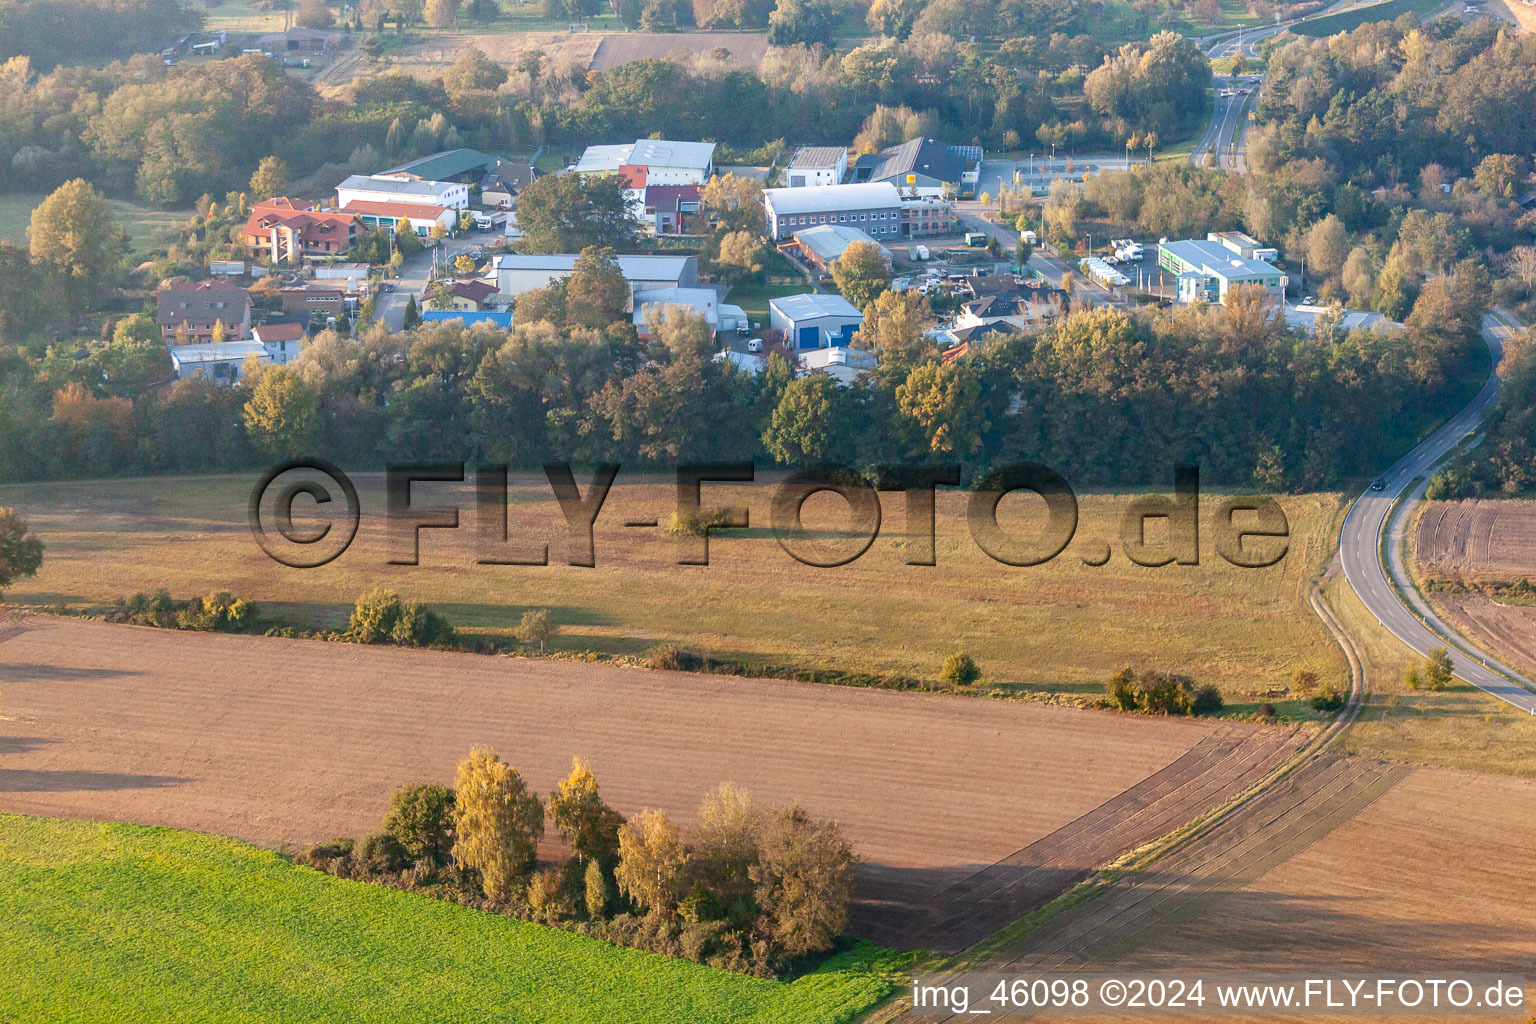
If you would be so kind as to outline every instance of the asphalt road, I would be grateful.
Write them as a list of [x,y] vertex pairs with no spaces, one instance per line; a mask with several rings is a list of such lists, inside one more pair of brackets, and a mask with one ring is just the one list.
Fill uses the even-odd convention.
[[[1429,609],[1408,583],[1407,569],[1402,564],[1400,539],[1406,515],[1394,516],[1393,531],[1386,544],[1386,564],[1378,540],[1395,501],[1406,494],[1405,508],[1422,495],[1435,466],[1457,445],[1476,431],[1497,396],[1498,380],[1494,372],[1476,398],[1439,430],[1396,463],[1383,476],[1384,490],[1365,492],[1352,506],[1341,529],[1340,552],[1347,579],[1361,600],[1386,628],[1420,655],[1442,645],[1452,652],[1455,676],[1516,707],[1536,715],[1536,693],[1510,680],[1524,677],[1470,644]],[[1497,364],[1505,340],[1514,332],[1510,321],[1491,314],[1485,318],[1483,335]]]
[[[404,261],[398,278],[389,280],[396,289],[381,296],[376,308],[376,319],[393,331],[402,331],[405,311],[410,296],[415,295],[419,311],[424,309],[423,295],[426,290],[432,265],[432,253],[429,247]],[[450,266],[457,256],[474,248],[485,248],[499,239],[500,234],[492,232],[470,232],[445,241],[441,247],[439,262]]]
[[[1128,300],[1098,285],[1067,262],[1045,251],[1041,246],[1036,246],[1027,269],[1039,271],[1049,284],[1059,287],[1063,273],[1070,271],[1074,274],[1074,303],[1085,303],[1092,306],[1110,305],[1124,307],[1128,305]],[[983,231],[1000,242],[1006,255],[1014,252],[1020,236],[1012,227],[998,224],[964,208],[964,203],[957,207],[957,215],[965,231]]]

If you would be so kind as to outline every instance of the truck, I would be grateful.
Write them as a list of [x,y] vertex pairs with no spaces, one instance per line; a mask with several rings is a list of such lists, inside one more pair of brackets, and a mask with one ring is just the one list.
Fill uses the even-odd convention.
[[1038,237],[1036,232],[1032,230],[1027,230],[1022,233],[1022,240],[1033,247],[1038,244]]
[[914,259],[920,261],[928,261],[931,257],[931,253],[929,249],[926,245],[918,244],[912,248],[912,254]]
[[983,247],[987,245],[988,235],[984,232],[967,232],[965,235],[965,245],[973,247]]

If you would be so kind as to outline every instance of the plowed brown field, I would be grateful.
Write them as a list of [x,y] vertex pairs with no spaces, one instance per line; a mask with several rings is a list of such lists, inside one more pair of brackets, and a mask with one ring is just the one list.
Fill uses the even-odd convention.
[[[1536,780],[1387,765],[1360,759],[1323,760],[1309,764],[1189,845],[1055,919],[980,969],[1012,972],[1069,971],[1178,974],[1235,972],[1362,973],[1461,971],[1527,973],[1536,956],[1536,890],[1529,884],[1528,851],[1536,840]],[[953,1021],[1015,1020],[995,1015],[949,1018]]]
[[[1290,734],[1243,725],[1135,717],[1046,706],[738,678],[650,672],[600,665],[370,648],[347,644],[188,633],[35,616],[0,646],[0,811],[140,822],[211,831],[277,847],[367,831],[381,818],[391,789],[409,780],[450,780],[455,764],[474,743],[494,747],[540,791],[551,790],[575,754],[589,759],[610,802],[626,813],[658,805],[686,821],[701,795],[719,781],[733,779],[767,804],[798,800],[815,814],[836,817],[867,862],[858,930],[893,942],[947,944],[1008,921],[1128,846],[1202,811],[1284,752]],[[1031,878],[1020,852],[1055,835],[1048,878]],[[930,921],[934,905],[960,912],[956,920]],[[890,925],[916,919],[929,924],[906,934]]]
[[[1513,583],[1523,578],[1536,579],[1536,502],[1508,500],[1429,502],[1420,517],[1416,539],[1416,573],[1420,578],[1445,579],[1468,583],[1491,582]],[[1438,610],[1467,635],[1500,657],[1508,658],[1513,667],[1536,674],[1536,606],[1499,603],[1478,592],[1432,592],[1428,595]]]

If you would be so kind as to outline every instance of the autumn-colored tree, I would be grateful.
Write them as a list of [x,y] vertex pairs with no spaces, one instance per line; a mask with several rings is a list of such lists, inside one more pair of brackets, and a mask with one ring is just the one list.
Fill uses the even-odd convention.
[[853,887],[855,856],[835,821],[813,821],[801,807],[792,804],[779,812],[766,826],[761,840],[759,861],[751,870],[756,898],[781,955],[792,958],[827,949],[847,925],[847,910]]
[[1323,276],[1330,276],[1339,272],[1344,265],[1349,251],[1347,230],[1337,216],[1330,213],[1313,224],[1306,237],[1307,263],[1309,270]]
[[588,247],[580,253],[565,284],[565,294],[568,325],[602,328],[625,317],[625,310],[630,300],[630,288],[618,266],[614,250],[606,247]]
[[648,913],[668,913],[675,908],[684,891],[689,859],[682,835],[661,810],[645,809],[621,826],[618,833],[618,862],[614,877],[621,892]]
[[464,50],[443,76],[444,87],[450,96],[457,96],[476,91],[494,90],[507,80],[508,72],[504,66],[490,60],[483,51],[472,46]]
[[1309,695],[1316,690],[1319,680],[1317,672],[1309,668],[1303,667],[1298,667],[1293,671],[1291,687],[1299,695],[1304,697]]
[[543,809],[538,797],[530,791],[514,767],[502,761],[494,752],[477,746],[459,766],[455,784],[453,859],[458,865],[479,871],[485,895],[498,899],[508,898],[536,864],[537,842],[544,832]]
[[42,564],[44,547],[40,539],[30,532],[27,522],[11,508],[0,508],[0,588],[6,587],[18,578],[34,576]]
[[706,318],[688,306],[669,304],[650,304],[644,308],[644,321],[651,336],[661,343],[672,355],[674,359],[695,358],[709,354],[715,348],[715,335]]
[[1433,648],[1427,655],[1423,671],[1423,678],[1427,688],[1434,691],[1445,690],[1454,681],[1454,666],[1450,655],[1444,646]]
[[425,9],[425,17],[429,26],[436,28],[451,28],[456,22],[458,7],[457,0],[426,0]]
[[935,345],[924,329],[929,313],[926,298],[916,291],[899,292],[888,290],[880,293],[864,311],[865,319],[855,337],[856,344],[878,353],[882,366],[908,366],[935,353]]
[[831,275],[840,293],[858,309],[863,310],[883,291],[887,289],[891,280],[891,272],[887,265],[885,255],[878,244],[873,242],[852,242],[830,266]]
[[467,253],[462,253],[454,260],[454,268],[457,273],[462,276],[470,276],[475,272],[477,265],[475,259]]
[[729,232],[744,231],[760,236],[765,230],[765,218],[762,197],[763,188],[761,183],[750,177],[737,176],[729,172],[723,175],[714,175],[700,190],[700,205],[707,215],[717,221],[722,230]]
[[922,430],[932,453],[970,453],[979,448],[987,423],[982,410],[980,381],[968,362],[961,360],[946,366],[930,362],[915,366],[896,392],[899,409]]
[[127,240],[106,200],[85,179],[73,179],[60,186],[32,211],[28,235],[31,255],[34,261],[50,268],[64,281],[66,302],[72,314],[89,307],[103,284],[115,275],[118,262],[127,249]]
[[611,870],[618,854],[618,834],[624,818],[602,801],[594,775],[580,758],[574,758],[571,773],[550,796],[546,808],[547,815],[567,842],[575,856],[600,864],[604,870]]
[[730,782],[724,782],[706,795],[699,806],[692,834],[691,850],[696,875],[710,894],[720,914],[738,920],[753,913],[751,868],[758,860],[759,835],[762,827],[761,815],[754,806],[749,793]]
[[248,435],[256,448],[274,456],[293,457],[309,453],[318,439],[322,424],[318,392],[291,366],[269,366],[261,371],[244,409],[243,417]]
[[266,199],[285,195],[289,188],[289,174],[287,164],[278,156],[267,156],[260,161],[250,180],[248,191],[249,197],[258,202]]
[[522,643],[530,645],[537,644],[541,654],[547,641],[555,635],[556,628],[551,621],[549,609],[533,609],[524,613],[515,631],[516,638]]
[[759,237],[747,230],[729,232],[720,239],[719,253],[715,262],[723,278],[736,283],[755,277],[762,271],[763,265],[761,259],[762,246]]

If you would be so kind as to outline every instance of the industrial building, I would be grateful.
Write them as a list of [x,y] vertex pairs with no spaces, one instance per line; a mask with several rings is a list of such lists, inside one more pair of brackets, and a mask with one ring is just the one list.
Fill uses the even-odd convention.
[[863,314],[842,296],[818,293],[776,297],[769,301],[770,327],[783,333],[786,343],[792,351],[847,346],[863,323]]
[[1224,244],[1211,241],[1185,240],[1161,243],[1158,248],[1158,266],[1177,277],[1179,301],[1187,303],[1199,301],[1222,303],[1232,287],[1239,285],[1258,285],[1264,287],[1278,303],[1282,301],[1287,280],[1286,275],[1274,266],[1261,260],[1246,258]]
[[900,237],[927,237],[952,233],[955,218],[953,204],[938,198],[904,198],[896,186],[888,182],[766,189],[763,194],[769,232],[774,241],[781,241],[805,228],[826,224],[840,224],[856,227],[876,240]]
[[[498,292],[507,297],[514,297],[528,291],[543,288],[571,274],[578,258],[577,254],[525,255],[508,253],[496,256],[492,261],[492,271]],[[698,284],[698,265],[696,256],[619,255],[615,258],[620,271],[634,292],[671,288],[690,288]]]

